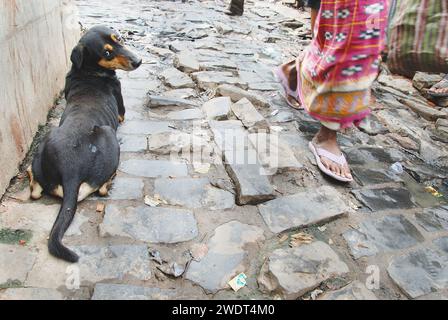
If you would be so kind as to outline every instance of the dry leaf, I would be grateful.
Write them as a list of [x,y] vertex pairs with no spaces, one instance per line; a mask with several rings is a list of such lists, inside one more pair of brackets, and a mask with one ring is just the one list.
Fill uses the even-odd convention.
[[289,236],[287,235],[283,235],[279,240],[280,243],[282,243],[286,241],[287,239],[288,241]]
[[294,234],[291,236],[290,247],[297,247],[303,244],[308,244],[312,242],[313,241],[313,237],[311,235],[304,233],[296,233],[298,234]]
[[156,207],[162,203],[158,200],[154,198],[149,197],[151,196],[146,195],[144,199],[144,203],[149,206],[152,207]]
[[323,292],[322,290],[318,289],[314,290],[311,294],[311,298],[312,300],[316,300],[318,296],[322,294]]

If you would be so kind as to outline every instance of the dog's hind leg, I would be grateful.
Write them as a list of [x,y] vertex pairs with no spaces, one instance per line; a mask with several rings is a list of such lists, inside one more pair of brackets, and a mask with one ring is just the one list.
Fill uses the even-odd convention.
[[30,185],[31,194],[31,198],[34,200],[37,200],[41,198],[43,194],[43,189],[41,185],[36,181],[35,181],[32,169],[32,168],[31,164],[27,169],[28,176],[30,181],[29,185]]
[[115,178],[116,174],[115,172],[112,176],[106,183],[101,186],[98,192],[98,194],[102,197],[104,197],[108,195],[109,191],[111,188],[113,179]]

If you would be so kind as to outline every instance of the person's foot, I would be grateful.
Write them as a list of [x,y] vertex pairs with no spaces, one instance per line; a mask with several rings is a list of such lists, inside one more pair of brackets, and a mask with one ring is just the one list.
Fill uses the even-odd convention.
[[225,12],[225,14],[232,16],[242,16],[244,12],[244,0],[232,0],[229,7]]
[[302,105],[298,102],[298,100],[293,97],[294,96],[288,95],[286,92],[285,96],[286,94],[285,98],[288,104],[291,108],[299,110],[302,109]]
[[228,9],[224,12],[226,15],[233,16],[241,16],[244,14],[241,12],[236,12],[232,11],[229,9]]
[[[312,143],[317,147],[329,152],[337,157],[341,156],[342,152],[338,145],[337,140],[337,132],[322,126],[320,130],[313,139]],[[344,178],[349,179],[353,179],[348,165],[346,162],[343,164],[339,164],[329,159],[324,156],[320,156],[321,161],[324,166],[333,173],[338,176]]]
[[431,88],[428,90],[428,94],[429,94],[436,97],[448,97],[448,73],[443,79]]

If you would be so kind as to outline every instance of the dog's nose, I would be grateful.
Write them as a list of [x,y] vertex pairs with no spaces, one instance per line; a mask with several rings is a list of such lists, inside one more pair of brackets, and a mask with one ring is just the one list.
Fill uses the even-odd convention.
[[135,69],[139,67],[142,63],[142,59],[138,59],[140,60],[134,61],[133,60],[132,65]]

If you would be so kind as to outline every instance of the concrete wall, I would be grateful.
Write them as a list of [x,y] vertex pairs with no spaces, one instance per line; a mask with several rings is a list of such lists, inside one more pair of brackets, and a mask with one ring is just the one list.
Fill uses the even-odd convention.
[[70,0],[0,0],[0,197],[9,184],[10,179],[18,173],[18,167],[25,156],[40,124],[45,124],[48,111],[52,106],[56,97],[64,85],[64,79],[70,65],[70,54],[79,37],[79,28],[73,4]]

